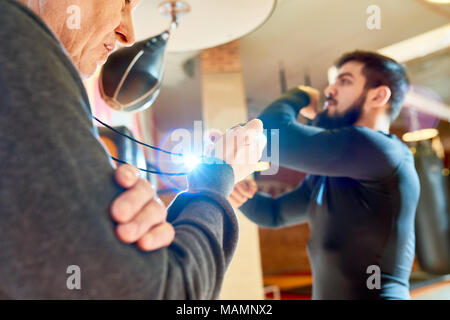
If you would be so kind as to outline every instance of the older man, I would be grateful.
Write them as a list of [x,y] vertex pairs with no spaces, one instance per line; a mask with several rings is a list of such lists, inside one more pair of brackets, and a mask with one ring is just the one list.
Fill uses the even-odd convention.
[[[114,182],[114,171],[93,127],[88,99],[80,77],[89,77],[103,63],[118,41],[130,46],[134,41],[131,13],[138,1],[130,0],[0,0],[0,153],[0,298],[212,298],[217,297],[225,270],[236,247],[237,225],[233,210],[226,200],[233,187],[233,183],[251,172],[256,162],[242,162],[242,157],[254,144],[256,135],[263,130],[260,120],[252,121],[244,127],[233,130],[233,134],[251,137],[248,145],[230,148],[226,135],[223,157],[229,164],[202,164],[188,177],[190,190],[178,196],[168,210],[168,216],[174,227],[165,222],[166,210],[158,201],[149,183],[136,177],[136,169],[125,166],[116,171],[116,180],[123,188],[130,188],[126,192]],[[68,20],[74,12],[81,12],[80,25]],[[151,252],[143,252],[170,244],[174,231],[176,235],[170,247]],[[140,248],[127,243],[137,242]]]

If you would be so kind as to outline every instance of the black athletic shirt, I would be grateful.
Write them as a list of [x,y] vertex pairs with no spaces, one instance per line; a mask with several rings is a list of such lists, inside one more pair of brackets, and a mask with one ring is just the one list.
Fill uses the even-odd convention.
[[[259,192],[240,208],[249,219],[264,227],[281,227],[307,221],[312,231],[307,247],[313,274],[313,299],[409,299],[409,279],[415,251],[414,220],[420,187],[411,152],[395,135],[386,134],[363,127],[353,126],[330,130],[299,124],[296,120],[299,110],[309,104],[309,97],[298,89],[293,89],[270,105],[260,116],[265,129],[279,129],[279,157],[281,166],[308,173],[304,182],[293,191],[274,198]],[[375,268],[370,266],[377,266],[381,272],[381,289],[370,289],[367,284],[376,285]]]

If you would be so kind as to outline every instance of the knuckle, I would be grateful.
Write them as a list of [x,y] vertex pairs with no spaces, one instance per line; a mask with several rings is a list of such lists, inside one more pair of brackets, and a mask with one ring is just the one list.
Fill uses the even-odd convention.
[[137,241],[137,245],[142,249],[145,249],[149,247],[150,237],[151,237],[149,233],[148,233],[144,235]]
[[140,182],[140,184],[142,191],[149,193],[151,197],[153,197],[155,193],[152,185],[148,180],[144,179],[141,178],[139,184]]
[[145,250],[149,251],[154,249],[155,244],[155,240],[153,235],[151,233],[147,233],[143,238],[142,241],[142,245],[144,249]]
[[162,219],[165,219],[167,216],[167,210],[166,208],[162,203],[155,201],[157,209],[159,214],[161,215]]
[[166,247],[170,245],[173,241],[175,236],[175,231],[173,227],[170,223],[165,223],[163,227],[163,232],[161,235],[160,244],[162,247]]
[[156,199],[152,199],[150,203],[150,208],[151,206],[152,210],[159,213],[163,212],[165,208],[164,205],[159,202]]
[[128,164],[124,164],[120,166],[119,167],[117,170],[118,173],[128,178],[137,177],[138,175],[137,169],[134,167]]
[[158,221],[164,220],[165,219],[167,215],[167,211],[164,205],[159,202],[155,200],[152,200],[147,207],[148,212],[154,220],[156,217]]
[[166,247],[168,246],[173,242],[175,234],[174,232],[171,232],[169,236],[170,237],[167,237],[163,243],[163,246]]
[[127,221],[128,220],[129,212],[129,206],[125,199],[121,198],[117,198],[113,203],[110,210],[112,217],[118,222],[122,223]]
[[152,185],[151,184],[148,180],[144,179],[141,178],[140,180],[141,184],[144,189],[148,190],[152,189]]
[[172,224],[171,224],[167,222],[166,221],[165,225],[167,229],[167,233],[168,237],[167,236],[168,241],[172,242],[175,236],[175,230]]
[[122,226],[123,225],[119,225],[116,229],[116,233],[119,238],[122,241],[126,243],[132,243],[134,234],[130,233],[130,231]]

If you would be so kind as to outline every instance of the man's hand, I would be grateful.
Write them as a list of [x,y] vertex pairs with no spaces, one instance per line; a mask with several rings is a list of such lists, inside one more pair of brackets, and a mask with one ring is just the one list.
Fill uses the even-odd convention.
[[234,189],[230,195],[229,199],[229,202],[233,208],[238,208],[244,204],[247,200],[253,198],[254,194],[257,192],[258,188],[254,180],[243,180],[235,185]]
[[238,125],[227,131],[223,136],[215,137],[212,149],[213,149],[215,157],[223,160],[233,168],[235,180],[235,183],[240,181],[255,171],[256,166],[262,155],[262,153],[267,142],[266,138],[263,133],[263,126],[262,121],[258,119],[253,119],[243,126]]
[[317,115],[319,111],[320,91],[311,87],[305,86],[298,86],[298,88],[306,93],[307,93],[310,98],[310,104],[300,110],[300,114],[305,117],[311,120],[313,120]]
[[136,243],[139,248],[145,251],[152,251],[169,245],[173,240],[175,235],[175,231],[171,224],[166,222],[167,212],[166,208],[158,198],[150,183],[138,176],[138,169],[130,165],[122,165],[115,171],[115,179],[119,185],[127,190],[116,198],[109,209],[112,217],[118,224],[116,228],[116,233],[120,240],[126,243]]

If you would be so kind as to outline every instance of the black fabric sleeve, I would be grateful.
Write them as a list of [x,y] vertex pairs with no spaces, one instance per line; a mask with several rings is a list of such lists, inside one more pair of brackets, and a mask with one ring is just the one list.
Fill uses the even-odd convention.
[[222,250],[225,250],[225,262],[228,266],[230,262],[236,246],[238,225],[234,211],[227,199],[231,192],[234,185],[234,178],[233,169],[227,164],[203,164],[198,165],[188,176],[188,182],[189,188],[187,192],[182,193],[175,198],[169,208],[167,220],[175,225],[179,224],[180,220],[185,221],[192,216],[192,212],[185,209],[191,202],[205,201],[209,204],[221,209],[220,211],[224,214],[224,226],[226,230],[235,231],[224,234],[222,229],[216,230],[215,237],[221,239],[224,245]]
[[[394,172],[401,162],[404,154],[403,150],[399,149],[393,140],[388,138],[381,133],[367,128],[355,126],[332,130],[327,130],[320,128],[300,124],[296,120],[299,110],[310,102],[300,89],[293,89],[274,102],[265,109],[259,117],[263,121],[264,129],[273,130],[279,130],[279,157],[281,166],[315,175],[348,177],[363,180],[379,180],[385,178]],[[267,135],[269,141],[271,135]]]
[[311,194],[311,190],[307,179],[298,188],[274,198],[270,195],[260,192],[256,193],[254,197],[246,202],[239,208],[244,214],[248,218],[255,223],[262,227],[271,228],[279,228],[304,222],[306,221],[306,213]]

